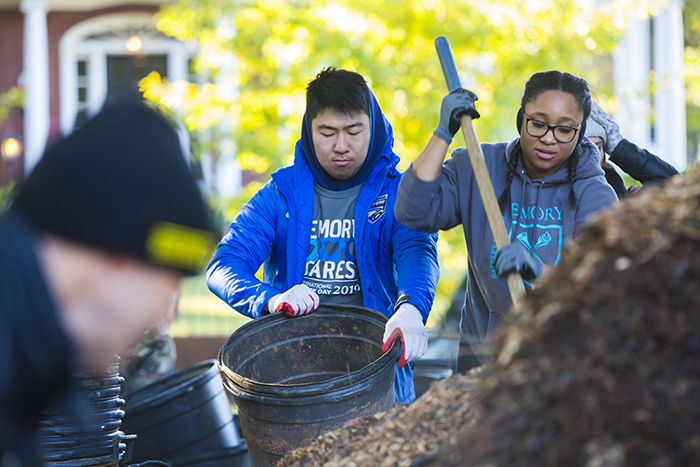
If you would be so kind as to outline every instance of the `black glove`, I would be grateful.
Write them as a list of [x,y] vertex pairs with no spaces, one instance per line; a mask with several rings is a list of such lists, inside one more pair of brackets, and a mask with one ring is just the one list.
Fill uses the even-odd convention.
[[460,127],[460,120],[463,115],[468,114],[474,119],[479,118],[479,114],[475,107],[474,103],[478,98],[475,94],[462,88],[458,88],[449,93],[443,98],[441,106],[439,123],[435,131],[435,133],[449,144]]
[[495,267],[498,278],[502,278],[513,271],[518,271],[524,280],[531,281],[540,277],[542,273],[542,263],[534,257],[530,255],[529,251],[519,242],[516,242],[505,246],[498,250],[495,259]]

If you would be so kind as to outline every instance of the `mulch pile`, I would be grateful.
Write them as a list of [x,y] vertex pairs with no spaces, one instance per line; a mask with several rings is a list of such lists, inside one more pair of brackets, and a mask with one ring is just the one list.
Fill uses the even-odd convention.
[[460,375],[439,381],[417,400],[408,406],[396,404],[390,411],[377,414],[371,417],[361,417],[347,422],[344,427],[319,437],[308,446],[295,450],[278,463],[278,467],[329,467],[350,466],[354,467],[411,466],[414,458],[425,464],[434,457],[439,447],[455,441],[460,429],[471,424],[475,417],[473,400],[478,380],[478,370],[468,375]]
[[575,242],[570,243],[554,273],[546,276],[490,341],[491,362],[477,375],[444,379],[411,405],[365,419],[318,438],[312,445],[296,451],[278,465],[283,466],[416,466],[519,467],[574,466],[588,467],[647,466],[651,467],[700,466],[700,168],[689,177],[673,179],[664,189],[647,189],[616,208],[600,215]]
[[434,466],[580,466],[591,467],[634,466],[700,466],[700,173],[697,169],[690,177],[673,179],[664,189],[649,189],[599,217],[581,238],[569,245],[557,269],[530,295],[508,325],[503,326],[491,342],[494,352],[477,397],[480,412],[479,429],[463,432],[456,449],[435,461]]

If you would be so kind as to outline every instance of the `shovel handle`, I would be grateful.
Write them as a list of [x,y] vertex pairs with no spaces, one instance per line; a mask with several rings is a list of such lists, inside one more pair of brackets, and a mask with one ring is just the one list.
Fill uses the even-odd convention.
[[[510,243],[500,209],[476,133],[472,118],[467,114],[460,119],[461,127],[472,166],[486,214],[498,250]],[[508,287],[513,305],[520,303],[525,294],[525,290],[521,276],[518,272],[513,272],[507,275]]]
[[456,65],[449,41],[445,36],[439,36],[435,41],[435,46],[449,92],[451,92],[461,87],[461,83]]
[[[460,124],[479,191],[496,246],[499,250],[510,243],[501,212],[479,142],[471,116],[465,115],[461,117]],[[460,87],[461,84],[448,38],[441,36],[434,41],[447,84],[450,92]],[[525,292],[521,276],[518,272],[513,272],[506,277],[512,302],[516,305],[521,302]]]

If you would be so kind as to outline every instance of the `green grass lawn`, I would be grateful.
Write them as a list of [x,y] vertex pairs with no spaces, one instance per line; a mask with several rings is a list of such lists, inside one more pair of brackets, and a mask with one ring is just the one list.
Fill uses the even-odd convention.
[[[174,337],[201,336],[228,336],[241,326],[251,320],[234,310],[208,290],[204,274],[185,279],[182,284],[178,318],[171,324],[169,333]],[[427,323],[427,327],[432,327],[437,324],[443,312],[449,307],[451,295],[445,294],[437,294],[434,305]],[[447,282],[443,276],[443,284]]]
[[179,311],[178,318],[170,325],[170,334],[175,337],[196,336],[227,336],[250,320],[234,310],[207,289],[204,274],[183,280],[181,295],[179,303]]

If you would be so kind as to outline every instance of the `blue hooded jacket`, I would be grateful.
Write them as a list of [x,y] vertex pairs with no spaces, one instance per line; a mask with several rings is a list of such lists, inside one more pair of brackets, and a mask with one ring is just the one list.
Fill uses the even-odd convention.
[[[302,283],[309,248],[314,210],[314,182],[331,189],[340,189],[332,184],[337,181],[322,179],[323,171],[308,162],[316,160],[306,114],[301,137],[296,145],[294,164],[272,173],[272,179],[255,194],[242,208],[219,245],[207,269],[207,280],[210,290],[237,311],[252,318],[260,317],[264,306],[271,297]],[[412,230],[399,223],[394,216],[394,205],[401,175],[396,168],[399,158],[393,151],[393,130],[381,111],[375,98],[370,91],[370,119],[372,131],[367,158],[353,184],[364,183],[356,202],[355,213],[355,239],[357,262],[365,307],[376,310],[389,317],[393,314],[395,301],[402,295],[411,295],[409,302],[420,310],[425,322],[431,309],[439,274],[436,240],[437,235]],[[396,402],[408,403],[415,399],[411,364],[396,370]],[[263,282],[257,279],[254,274],[264,262]]]

